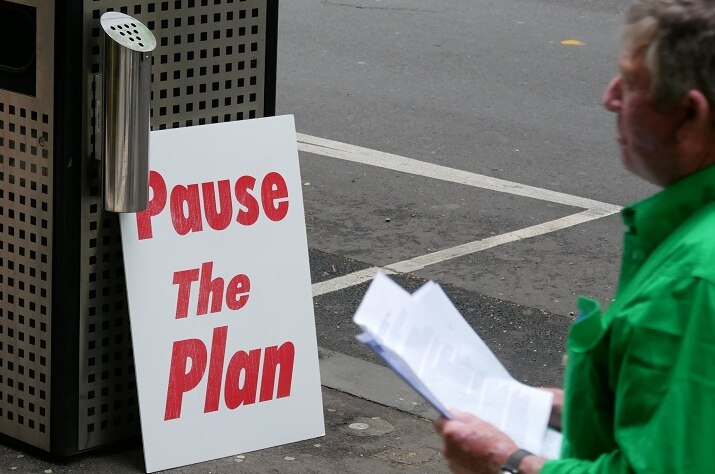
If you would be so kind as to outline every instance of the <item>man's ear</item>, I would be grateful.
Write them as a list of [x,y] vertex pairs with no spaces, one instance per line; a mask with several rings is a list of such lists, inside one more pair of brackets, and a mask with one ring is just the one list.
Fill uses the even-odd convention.
[[710,104],[704,94],[698,90],[692,89],[686,95],[681,104],[684,109],[684,116],[677,129],[676,136],[680,151],[686,154],[699,154],[702,150],[713,131],[713,126],[711,114],[713,111]]

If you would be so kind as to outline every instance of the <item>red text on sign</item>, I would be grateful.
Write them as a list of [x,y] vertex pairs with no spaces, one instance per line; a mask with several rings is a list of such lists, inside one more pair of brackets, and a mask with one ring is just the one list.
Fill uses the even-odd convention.
[[[165,421],[181,417],[183,395],[197,387],[206,375],[207,379],[204,407],[204,413],[214,412],[219,409],[222,389],[226,407],[232,409],[255,403],[257,395],[259,403],[290,396],[292,382],[295,348],[292,342],[285,342],[281,345],[247,351],[239,350],[232,355],[224,372],[228,326],[214,328],[210,350],[201,339],[188,339],[174,342],[172,353],[165,410]],[[276,377],[278,381],[276,390]]]
[[206,226],[218,231],[226,229],[233,221],[246,227],[256,223],[262,210],[264,215],[271,221],[280,221],[286,217],[289,206],[288,187],[282,175],[276,172],[269,172],[262,178],[259,189],[260,194],[256,196],[256,178],[249,175],[239,177],[233,184],[228,179],[215,182],[206,182],[198,184],[175,185],[169,193],[165,180],[161,174],[151,170],[149,178],[150,198],[147,209],[136,214],[138,236],[139,240],[149,239],[153,237],[152,219],[165,211],[168,203],[173,229],[177,234],[182,236],[194,232],[202,232]]
[[198,300],[196,311],[196,315],[206,315],[209,311],[209,301],[210,303],[210,313],[216,313],[222,311],[225,291],[225,301],[228,308],[235,311],[244,307],[248,301],[250,289],[250,280],[246,274],[240,274],[232,277],[225,288],[225,280],[220,277],[212,278],[213,262],[204,262],[200,268],[189,269],[175,272],[173,278],[173,284],[178,286],[178,292],[175,319],[187,318],[192,285],[195,281],[199,281]]

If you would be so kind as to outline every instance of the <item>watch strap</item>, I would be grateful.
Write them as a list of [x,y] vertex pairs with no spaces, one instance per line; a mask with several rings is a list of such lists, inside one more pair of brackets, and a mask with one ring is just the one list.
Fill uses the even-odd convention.
[[533,454],[533,453],[523,449],[518,449],[508,456],[508,457],[501,469],[502,473],[516,474],[520,474],[519,466],[522,460],[526,457]]

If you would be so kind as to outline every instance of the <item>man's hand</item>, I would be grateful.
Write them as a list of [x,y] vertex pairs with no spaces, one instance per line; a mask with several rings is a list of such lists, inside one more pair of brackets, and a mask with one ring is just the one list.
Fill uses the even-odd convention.
[[549,426],[560,431],[562,428],[562,418],[564,398],[564,393],[562,389],[556,388],[545,388],[541,389],[552,393],[554,397],[553,398],[551,414],[550,415]]
[[515,443],[505,434],[490,424],[464,412],[452,411],[455,420],[438,419],[434,424],[436,429],[445,441],[443,453],[449,464],[450,469],[456,474],[497,474],[509,455],[518,449]]
[[[492,425],[468,413],[452,410],[453,420],[439,419],[434,422],[434,426],[445,442],[443,454],[447,460],[450,468],[455,474],[494,474],[499,473],[509,455],[518,449],[515,443],[505,434]],[[525,474],[538,474],[546,459],[532,455],[525,457],[518,468]]]

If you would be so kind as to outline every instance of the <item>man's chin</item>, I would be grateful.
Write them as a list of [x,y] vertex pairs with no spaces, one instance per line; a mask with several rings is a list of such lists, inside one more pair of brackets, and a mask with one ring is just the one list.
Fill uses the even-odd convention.
[[638,160],[633,159],[633,156],[625,150],[622,149],[621,154],[621,163],[623,168],[630,173],[644,179],[648,179],[643,175],[643,170],[638,165]]

